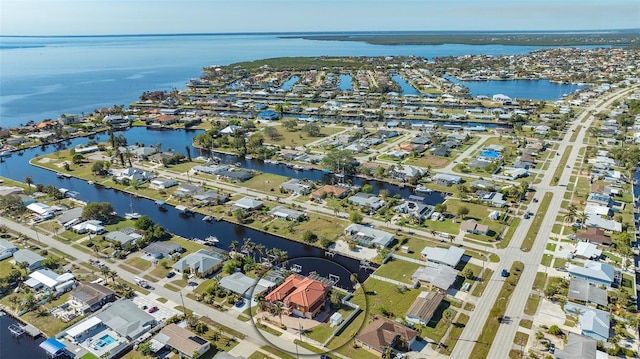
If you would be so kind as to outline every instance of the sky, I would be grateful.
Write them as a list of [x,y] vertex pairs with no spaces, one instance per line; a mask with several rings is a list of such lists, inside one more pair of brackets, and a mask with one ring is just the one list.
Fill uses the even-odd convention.
[[599,30],[640,28],[640,0],[634,0],[0,0],[0,35],[64,35],[129,34],[208,33],[251,32],[381,31],[448,31],[491,30]]

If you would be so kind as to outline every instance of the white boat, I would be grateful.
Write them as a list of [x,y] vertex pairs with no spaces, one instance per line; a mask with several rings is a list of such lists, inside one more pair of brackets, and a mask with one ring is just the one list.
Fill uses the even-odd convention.
[[93,181],[89,181],[87,182],[89,185],[93,185],[95,183]]
[[214,236],[207,236],[209,237],[205,238],[204,242],[210,245],[215,245],[220,241]]
[[293,165],[292,168],[297,171],[303,170],[305,168],[301,166],[296,164],[297,165]]
[[125,214],[125,218],[128,219],[132,219],[132,220],[140,218],[142,216],[137,212],[128,212],[126,213]]
[[8,151],[3,151],[1,152],[0,153],[0,158],[7,158],[12,156],[12,152]]
[[208,215],[206,217],[205,215],[202,219],[202,221],[209,222],[211,222],[213,219],[213,217]]
[[414,191],[417,193],[432,193],[433,191],[433,190],[428,188],[420,185],[416,187]]
[[126,212],[125,214],[125,218],[128,219],[134,220],[140,218],[141,216],[138,212],[134,212],[133,210],[133,206],[131,198],[131,195],[130,198],[130,212]]

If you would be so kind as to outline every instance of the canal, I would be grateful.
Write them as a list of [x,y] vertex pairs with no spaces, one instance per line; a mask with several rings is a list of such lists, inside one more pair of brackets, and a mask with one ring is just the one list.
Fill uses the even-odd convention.
[[[24,150],[21,155],[15,153],[0,163],[0,174],[20,182],[30,176],[36,183],[68,189],[79,193],[78,199],[88,202],[110,202],[117,213],[129,212],[131,204],[134,211],[148,215],[154,222],[162,224],[168,231],[189,239],[194,238],[204,238],[211,235],[218,237],[220,248],[228,248],[231,242],[237,239],[241,244],[244,238],[251,238],[254,243],[263,245],[268,248],[279,248],[286,251],[291,259],[288,264],[301,264],[303,273],[314,271],[323,276],[343,271],[335,266],[328,266],[326,261],[313,261],[309,257],[322,258],[326,255],[323,249],[292,241],[247,227],[224,221],[209,223],[202,221],[202,215],[197,214],[192,217],[181,216],[175,208],[168,206],[167,211],[160,211],[152,200],[144,198],[132,198],[129,194],[115,190],[88,184],[86,181],[74,178],[58,178],[55,172],[31,166],[28,161],[37,156],[87,143],[89,138],[77,138],[61,143]],[[179,151],[190,145],[193,138],[199,131],[155,131],[137,127],[121,133],[131,143],[142,143],[149,145],[160,144],[163,149],[171,148]],[[260,160],[249,160],[230,155],[218,154],[227,163],[241,162],[242,167],[269,173],[274,173],[293,178],[307,178],[314,181],[328,182],[335,178],[330,174],[317,170],[296,171],[283,165],[266,164]],[[372,184],[375,194],[384,189],[388,189],[391,195],[398,194],[405,198],[412,194],[412,190],[378,181],[368,181],[361,178],[349,177],[353,184],[361,186],[368,183]],[[349,273],[358,273],[360,281],[365,279],[369,274],[359,269],[359,261],[340,255],[336,255],[330,260],[345,267]],[[444,195],[439,192],[434,192],[425,196],[428,203],[436,204],[444,201]],[[348,275],[339,275],[341,279],[339,285],[345,287],[350,285]],[[107,134],[97,134],[95,140],[100,142],[108,139]],[[192,146],[192,153],[198,152]],[[295,257],[307,257],[299,260]]]

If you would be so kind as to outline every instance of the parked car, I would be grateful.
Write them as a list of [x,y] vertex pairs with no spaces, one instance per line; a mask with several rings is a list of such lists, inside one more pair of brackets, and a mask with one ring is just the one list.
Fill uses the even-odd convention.
[[169,272],[168,274],[167,272],[166,278],[171,278],[175,276],[175,272]]
[[509,271],[507,269],[503,269],[501,272],[501,276],[504,277],[508,277],[509,275]]
[[555,344],[551,343],[549,346],[549,353],[553,354],[555,351]]
[[154,306],[148,309],[148,313],[153,313],[159,310],[160,309],[156,306]]

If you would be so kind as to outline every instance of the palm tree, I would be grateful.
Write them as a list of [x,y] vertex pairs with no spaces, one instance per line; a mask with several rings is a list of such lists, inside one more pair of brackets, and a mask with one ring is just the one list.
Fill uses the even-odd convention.
[[354,289],[355,289],[359,282],[358,277],[356,273],[351,273],[350,278],[350,280],[352,284]]
[[255,243],[252,242],[251,238],[244,238],[243,240],[243,244],[241,248],[241,251],[248,254],[253,252],[254,246],[255,248]]
[[102,266],[100,269],[101,274],[105,275],[104,276],[105,281],[106,281],[111,271],[109,267],[105,266]]
[[27,176],[26,178],[25,176],[24,183],[30,188],[33,183],[33,180],[31,176]]
[[[258,254],[261,260],[262,260],[263,256],[264,258],[266,247],[262,244],[256,244],[255,246],[255,250]],[[255,257],[254,260],[255,262]]]
[[341,301],[342,299],[339,293],[335,290],[333,290],[332,292],[331,290],[330,301],[334,308],[338,309],[341,305]]
[[229,245],[230,251],[235,252],[237,252],[239,243],[237,240],[233,240]]
[[279,301],[278,301],[272,306],[273,314],[279,316],[280,324],[281,326],[282,324],[282,315],[284,310],[284,306],[283,302]]
[[115,271],[109,271],[109,276],[112,280],[113,284],[117,283],[116,282],[115,279],[118,278],[118,273]]

